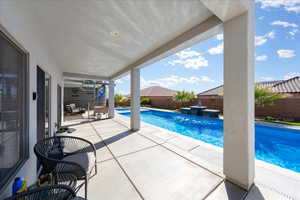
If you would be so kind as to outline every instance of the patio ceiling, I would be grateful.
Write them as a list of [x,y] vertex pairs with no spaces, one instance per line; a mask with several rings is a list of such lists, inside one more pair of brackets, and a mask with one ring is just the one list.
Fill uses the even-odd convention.
[[186,31],[210,18],[213,14],[198,0],[183,1],[181,0],[151,0],[147,1],[131,0],[114,1],[108,0],[99,1],[97,0],[83,1],[79,0],[49,1],[45,1],[27,0],[23,1],[15,0],[1,2],[1,8],[12,13],[17,24],[22,25],[29,25],[32,33],[37,31],[43,42],[63,72],[86,74],[103,77],[111,77],[134,62]]
[[222,27],[222,23],[240,14],[246,10],[248,0],[218,0],[214,1],[206,0],[190,0],[186,1],[178,0],[149,0],[145,1],[135,0],[91,0],[87,1],[77,0],[50,1],[44,0],[40,1],[32,0],[1,0],[0,5],[0,20],[9,19],[8,29],[12,31],[13,27],[22,27],[29,35],[34,36],[34,41],[25,41],[19,36],[19,40],[28,46],[34,43],[39,43],[43,50],[47,51],[53,61],[59,66],[65,77],[73,77],[108,80],[114,79],[136,67],[142,67],[208,38],[219,32]]

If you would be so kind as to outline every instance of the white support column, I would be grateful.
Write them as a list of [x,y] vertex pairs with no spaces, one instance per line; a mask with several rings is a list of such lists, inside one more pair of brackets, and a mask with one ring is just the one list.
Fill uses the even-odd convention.
[[224,23],[224,159],[224,173],[227,179],[237,184],[246,189],[249,189],[254,181],[255,171],[254,132],[254,19],[254,2],[247,12]]
[[131,129],[134,130],[139,130],[140,128],[140,88],[140,69],[132,69],[131,72]]
[[115,86],[114,81],[110,80],[109,83],[109,89],[108,94],[109,92],[108,108],[109,106],[108,111],[108,116],[109,118],[113,118],[114,116],[114,109],[115,103],[114,96],[115,96],[114,92],[114,88]]

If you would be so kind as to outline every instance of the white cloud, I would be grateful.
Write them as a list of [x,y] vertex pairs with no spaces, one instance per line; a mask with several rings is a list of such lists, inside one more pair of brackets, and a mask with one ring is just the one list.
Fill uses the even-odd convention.
[[199,56],[200,54],[199,52],[192,50],[191,51],[189,47],[188,49],[184,50],[181,51],[175,54],[177,56],[181,59],[190,58],[190,57]]
[[274,21],[270,24],[272,25],[276,25],[281,26],[287,28],[285,27],[290,27],[297,28],[298,26],[298,25],[294,23],[290,23],[285,21],[283,21],[277,20],[279,21]]
[[207,60],[203,57],[202,56],[198,56],[198,57],[193,59],[189,59],[185,60],[184,66],[187,68],[195,69],[199,69],[200,67],[204,67],[208,66],[208,60]]
[[290,31],[289,30],[289,34],[292,36],[295,36],[297,32],[298,34],[299,30],[298,29],[294,29]]
[[120,78],[115,81],[116,84],[120,84],[124,83],[124,82],[129,80],[130,79],[130,75],[129,74],[125,76]]
[[174,75],[167,77],[158,79],[150,80],[145,80],[142,76],[141,79],[141,87],[143,88],[152,86],[156,85],[166,87],[168,87],[176,85],[180,83],[194,84],[202,82],[215,82],[210,77],[206,76],[197,77],[193,76],[189,77],[181,77]]
[[262,20],[266,17],[263,16],[258,17],[259,20]]
[[284,76],[284,78],[285,80],[290,79],[297,76],[300,76],[300,73],[298,72],[290,72],[288,73]]
[[223,34],[217,34],[216,37],[217,40],[223,40],[224,36]]
[[198,58],[194,58],[183,60],[180,59],[171,61],[168,63],[172,65],[180,64],[184,66],[186,68],[195,69],[199,69],[200,67],[204,67],[208,66],[208,62],[204,57],[200,56],[196,57]]
[[[299,26],[298,25],[294,23],[290,23],[286,21],[284,21],[276,20],[278,21],[274,21],[270,24],[272,25],[283,26],[281,27],[288,28],[294,28],[288,32],[290,34],[288,35],[295,36],[298,31],[299,31],[298,28]],[[294,38],[293,36],[292,38]]]
[[296,13],[300,12],[300,6],[295,6],[291,7],[287,7],[286,10],[289,11],[296,12]]
[[[198,69],[201,67],[207,67],[208,65],[208,60],[202,56],[201,56],[199,52],[187,50],[185,50],[175,54],[178,58],[178,59],[171,61],[168,62],[169,64],[173,66],[177,64],[181,64],[182,65],[186,68],[191,69]],[[191,58],[192,57],[194,58]],[[189,59],[186,59],[187,58]]]
[[295,56],[296,56],[295,51],[294,50],[280,49],[282,50],[278,50],[277,53],[280,58],[291,58]]
[[200,80],[202,81],[200,82],[216,82],[214,80],[207,76],[202,76]]
[[256,61],[266,61],[268,57],[266,56],[268,55],[259,55],[261,56],[256,56]]
[[114,82],[117,84],[122,84],[123,82],[123,80],[122,79],[118,79]]
[[271,7],[272,8],[277,8],[282,7],[287,11],[299,12],[300,10],[300,0],[256,0],[257,3],[260,3],[262,9]]
[[261,80],[264,81],[271,81],[275,79],[272,77],[261,77]]
[[116,88],[115,93],[118,94],[127,95],[129,93],[127,92],[126,92],[123,90]]
[[223,43],[221,44],[218,45],[218,46],[210,48],[208,51],[209,54],[213,55],[222,54],[223,52],[224,47]]
[[255,36],[255,46],[259,46],[262,45],[267,42],[267,39],[263,36]]
[[270,39],[274,39],[275,37],[275,33],[276,32],[272,31],[268,33],[267,33],[265,37],[269,38]]
[[264,44],[270,39],[274,39],[275,37],[275,33],[276,32],[273,31],[269,32],[262,36],[255,36],[255,46],[259,46]]

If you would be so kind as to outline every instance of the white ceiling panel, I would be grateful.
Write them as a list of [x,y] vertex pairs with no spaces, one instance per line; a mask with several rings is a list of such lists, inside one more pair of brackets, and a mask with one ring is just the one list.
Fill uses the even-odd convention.
[[151,52],[157,48],[212,16],[211,12],[198,0],[100,0],[9,0],[4,4],[10,11],[14,11],[15,20],[25,23],[32,23],[35,28],[33,31],[38,31],[42,38],[50,53],[64,72],[89,74],[104,77],[109,77]]

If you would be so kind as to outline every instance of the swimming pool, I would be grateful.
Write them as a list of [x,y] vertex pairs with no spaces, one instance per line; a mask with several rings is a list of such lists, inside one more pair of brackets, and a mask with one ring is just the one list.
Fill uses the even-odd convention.
[[[263,161],[288,169],[292,170],[296,172],[300,172],[300,131],[296,130],[270,127],[259,125],[255,125],[255,150],[256,158]],[[216,146],[223,147],[223,120],[206,118],[195,116],[186,115],[178,113],[166,112],[154,110],[141,111],[142,121],[187,136],[191,137]],[[120,112],[119,114],[126,116],[130,116],[130,112]]]
[[127,108],[118,108],[114,110],[118,111],[129,111],[131,109]]

